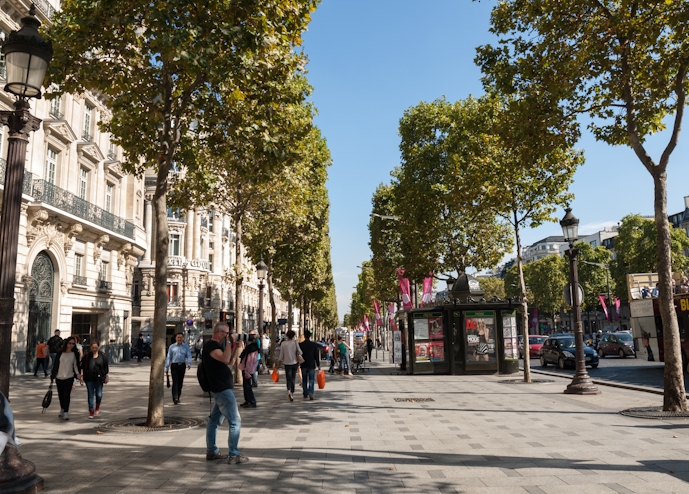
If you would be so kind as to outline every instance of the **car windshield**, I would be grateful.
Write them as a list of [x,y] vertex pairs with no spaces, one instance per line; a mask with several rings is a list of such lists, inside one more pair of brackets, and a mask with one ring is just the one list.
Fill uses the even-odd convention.
[[617,338],[622,341],[633,341],[632,335],[627,333],[618,333],[617,335],[616,333]]
[[542,344],[545,342],[546,338],[544,337],[532,337],[529,340],[531,345],[532,344]]
[[563,348],[574,348],[575,346],[575,342],[574,338],[563,338],[559,340]]

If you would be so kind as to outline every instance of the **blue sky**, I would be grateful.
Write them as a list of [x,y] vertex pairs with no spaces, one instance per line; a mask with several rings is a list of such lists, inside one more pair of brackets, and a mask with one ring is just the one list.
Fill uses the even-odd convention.
[[[431,101],[443,96],[452,101],[483,93],[479,69],[474,65],[475,47],[494,41],[489,32],[489,13],[495,1],[473,2],[469,0],[323,0],[304,36],[304,49],[309,58],[309,79],[314,88],[312,98],[319,112],[316,122],[326,138],[333,160],[328,185],[331,204],[330,228],[332,244],[332,258],[340,319],[348,311],[351,293],[357,281],[358,265],[371,256],[368,244],[368,226],[372,194],[380,182],[389,182],[391,170],[399,164],[398,122],[406,109],[423,101]],[[653,185],[651,177],[630,149],[599,144],[586,132],[578,146],[585,151],[586,163],[577,173],[571,190],[575,195],[572,212],[580,219],[580,231],[591,234],[607,225],[614,225],[628,213],[653,214]],[[668,212],[674,213],[684,209],[683,197],[689,194],[688,135],[684,135],[672,156],[668,176]],[[523,232],[523,243],[527,245],[549,235],[561,235],[557,222]],[[656,159],[667,140],[667,135],[657,135],[647,145]]]

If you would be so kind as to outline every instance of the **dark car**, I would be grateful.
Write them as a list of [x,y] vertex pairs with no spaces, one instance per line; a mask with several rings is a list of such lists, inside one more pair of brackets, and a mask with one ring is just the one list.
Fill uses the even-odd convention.
[[[549,337],[540,349],[540,362],[542,367],[547,367],[548,364],[556,364],[561,370],[568,366],[573,367],[576,365],[575,348],[575,341],[573,335],[559,335]],[[593,368],[597,368],[599,363],[599,357],[595,350],[587,346],[584,346],[585,364]]]
[[600,357],[604,357],[607,355],[617,355],[621,358],[625,358],[628,356],[632,356],[636,357],[634,346],[633,338],[631,334],[627,332],[616,332],[612,333],[608,333],[603,335],[598,345],[598,353]]

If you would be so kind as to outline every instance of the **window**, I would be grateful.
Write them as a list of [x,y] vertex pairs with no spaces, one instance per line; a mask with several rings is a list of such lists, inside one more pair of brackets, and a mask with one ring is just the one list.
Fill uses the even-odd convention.
[[211,305],[212,291],[212,286],[208,285],[206,288],[205,306],[208,307],[212,306]]
[[211,254],[209,254],[209,270],[212,271],[213,271],[213,255]]
[[79,254],[75,254],[74,275],[75,276],[82,276],[83,256],[84,255]]
[[57,97],[53,99],[52,98],[50,105],[50,110],[49,112],[52,117],[56,119],[60,119],[62,118],[61,109],[61,97]]
[[204,250],[205,244],[202,238],[200,245],[200,259],[204,259],[205,257],[205,248]]
[[80,168],[79,191],[78,195],[82,199],[86,200],[87,192],[88,179],[89,174],[88,170],[84,169],[85,168]]
[[597,242],[598,241],[594,240],[590,242],[590,245],[595,248],[596,246],[597,248]]
[[209,250],[214,250],[214,242],[209,242]]
[[57,152],[51,148],[48,148],[47,152],[46,159],[45,180],[50,183],[55,184],[56,175],[57,159]]
[[100,278],[101,281],[107,281],[109,276],[108,277],[109,271],[109,263],[105,261],[101,263]]
[[86,102],[84,110],[84,118],[83,135],[85,139],[90,141],[91,133],[91,123],[93,108]]
[[213,231],[214,212],[215,211],[211,209],[209,212],[208,223],[208,231],[212,233]]
[[112,201],[113,189],[113,185],[112,185],[108,183],[106,184],[105,203],[105,209],[107,212],[112,213]]
[[169,249],[169,255],[172,256],[179,256],[180,254],[180,234],[171,234],[170,236]]
[[178,305],[178,284],[169,282],[167,284],[167,297],[168,305]]

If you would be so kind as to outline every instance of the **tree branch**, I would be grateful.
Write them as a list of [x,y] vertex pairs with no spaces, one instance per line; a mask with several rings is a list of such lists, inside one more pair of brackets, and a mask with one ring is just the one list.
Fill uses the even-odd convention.
[[661,172],[666,169],[671,154],[674,150],[678,143],[679,137],[681,130],[682,123],[686,100],[686,94],[684,86],[684,81],[687,69],[685,64],[682,64],[679,69],[677,74],[675,83],[676,85],[675,91],[677,95],[677,106],[672,135],[668,144],[662,154],[658,167]]

